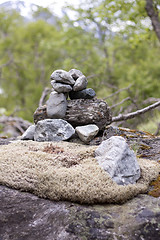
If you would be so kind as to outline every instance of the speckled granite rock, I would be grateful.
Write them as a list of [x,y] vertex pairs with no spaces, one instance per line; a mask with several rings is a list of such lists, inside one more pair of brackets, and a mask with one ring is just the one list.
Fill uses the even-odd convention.
[[140,195],[133,199],[122,205],[92,205],[94,206],[76,204],[69,202],[55,202],[40,198],[37,197],[29,193],[26,193],[0,186],[0,239],[7,240],[17,240],[21,239],[26,240],[33,240],[37,239],[42,240],[49,240],[53,239],[60,240],[80,240],[84,239],[91,240],[95,239],[98,240],[107,240],[105,239],[114,240],[114,239],[121,240],[137,240],[141,239],[150,240],[155,240],[160,239],[160,198],[154,198],[147,195]]

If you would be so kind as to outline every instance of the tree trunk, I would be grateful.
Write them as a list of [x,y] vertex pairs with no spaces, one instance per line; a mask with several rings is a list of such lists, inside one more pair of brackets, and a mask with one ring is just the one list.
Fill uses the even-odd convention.
[[146,0],[146,11],[151,20],[153,28],[160,42],[160,20],[158,16],[158,10],[156,10],[156,8],[154,6],[153,0]]

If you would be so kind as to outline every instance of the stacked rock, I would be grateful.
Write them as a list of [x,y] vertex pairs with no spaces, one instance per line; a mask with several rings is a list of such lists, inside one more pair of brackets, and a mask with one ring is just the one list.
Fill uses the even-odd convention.
[[90,88],[86,89],[88,83],[87,79],[83,74],[82,72],[76,69],[72,69],[68,72],[63,70],[58,70],[54,71],[51,75],[51,84],[53,89],[46,104],[47,106],[47,114],[49,118],[56,119],[60,119],[65,117],[67,108],[67,103],[68,93],[71,100],[72,99],[90,99],[94,97],[96,95],[94,90]]
[[[105,111],[106,106],[102,106],[103,104],[96,101],[96,103],[94,102],[95,92],[94,90],[90,88],[86,89],[88,83],[87,79],[82,72],[76,69],[72,69],[68,72],[63,70],[58,70],[54,71],[51,75],[51,79],[52,91],[47,102],[46,101],[46,106],[43,106],[37,110],[34,114],[34,119],[35,125],[33,125],[23,134],[21,139],[25,140],[46,141],[57,141],[66,140],[73,136],[76,131],[79,137],[83,142],[87,143],[96,136],[99,131],[99,127],[97,125],[93,124],[93,120],[97,119],[97,117],[94,117],[94,113],[98,110],[98,114],[100,114],[100,108],[103,107]],[[85,124],[83,127],[83,123],[82,119],[86,119],[89,125]],[[90,118],[88,116],[88,110],[86,109],[90,109],[92,113]],[[70,110],[69,119],[67,114],[66,113],[68,107]],[[78,127],[73,126],[76,119],[76,126],[78,122]],[[94,111],[96,104],[98,104],[98,107],[96,107],[96,111]],[[72,99],[67,101],[68,96]]]

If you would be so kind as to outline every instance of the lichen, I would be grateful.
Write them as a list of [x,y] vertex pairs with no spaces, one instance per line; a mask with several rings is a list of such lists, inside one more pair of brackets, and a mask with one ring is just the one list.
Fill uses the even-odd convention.
[[155,181],[152,181],[150,185],[154,187],[153,188],[151,191],[150,190],[148,194],[154,197],[160,197],[160,174]]

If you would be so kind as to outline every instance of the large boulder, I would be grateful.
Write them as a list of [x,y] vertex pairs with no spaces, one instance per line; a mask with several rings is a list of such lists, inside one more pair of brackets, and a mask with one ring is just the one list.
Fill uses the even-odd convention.
[[107,140],[103,141],[95,151],[96,157],[100,165],[112,178],[117,184],[120,184],[125,185],[130,183],[132,184],[136,182],[140,177],[140,168],[135,155],[134,151],[130,149],[130,148],[123,137],[119,136],[113,136]]
[[33,240],[37,239],[42,240],[49,240],[53,239],[60,240],[77,240],[86,239],[107,240],[105,239],[114,240],[137,240],[141,239],[150,240],[156,240],[160,239],[160,198],[155,198],[142,194],[122,205],[113,204],[93,205],[82,205],[64,201],[56,202],[41,198],[29,193],[18,191],[0,185],[0,239],[5,240],[17,240],[21,239],[26,240]]
[[61,119],[45,119],[47,120],[42,120],[38,122],[35,129],[34,140],[37,141],[43,142],[46,141],[59,141],[68,140],[75,132],[74,128],[67,122]]

